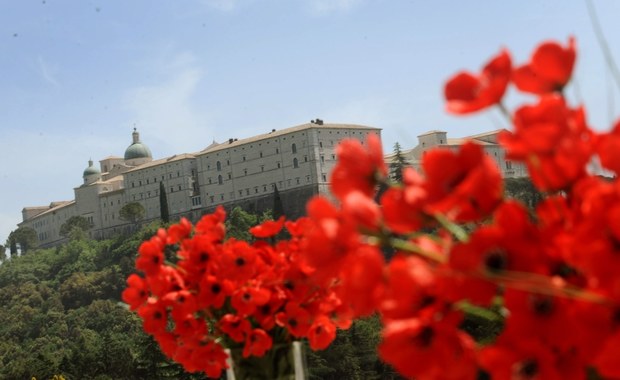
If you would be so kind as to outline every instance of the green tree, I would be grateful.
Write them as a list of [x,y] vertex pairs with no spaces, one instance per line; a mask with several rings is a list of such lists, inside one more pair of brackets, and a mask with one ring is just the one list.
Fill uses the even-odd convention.
[[17,253],[17,242],[15,238],[14,231],[12,231],[9,235],[9,236],[7,240],[7,244],[10,248],[10,254],[12,257],[16,255]]
[[160,208],[160,217],[163,223],[169,223],[170,220],[169,211],[166,192],[165,187],[163,182],[160,182],[160,190],[159,194]]
[[142,220],[145,216],[146,212],[144,208],[140,203],[136,202],[132,202],[126,204],[120,209],[119,214],[120,219],[130,222],[133,224],[135,224]]
[[248,231],[250,227],[255,226],[258,222],[258,216],[245,211],[237,205],[229,214],[225,223],[226,226],[227,236],[240,240],[249,241],[253,240],[253,236]]
[[398,182],[402,182],[402,173],[405,167],[409,166],[410,164],[406,159],[402,151],[400,144],[397,141],[394,145],[393,157],[389,165],[389,171],[390,171],[389,175],[392,180]]
[[20,247],[22,255],[27,252],[33,248],[36,248],[38,244],[38,240],[37,235],[35,230],[29,227],[23,226],[18,228],[18,229],[14,231],[14,237],[16,242]]
[[544,194],[542,193],[535,187],[530,179],[526,177],[520,178],[506,178],[504,181],[504,185],[506,197],[519,200],[531,210],[535,208],[538,203],[544,199]]
[[84,232],[88,231],[92,226],[85,217],[81,216],[71,216],[66,222],[62,224],[60,229],[59,234],[64,237],[68,237],[71,231],[75,228],[80,230]]
[[1,262],[5,261],[7,257],[6,252],[6,247],[2,245],[0,245],[0,262]]
[[274,198],[273,215],[273,219],[276,220],[281,216],[284,215],[283,206],[282,200],[278,189],[274,182]]

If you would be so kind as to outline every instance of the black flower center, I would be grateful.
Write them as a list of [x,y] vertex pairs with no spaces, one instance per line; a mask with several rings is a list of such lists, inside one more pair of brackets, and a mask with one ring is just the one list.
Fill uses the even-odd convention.
[[434,337],[434,330],[430,327],[426,326],[428,327],[424,327],[417,337],[416,339],[420,346],[424,347],[428,347],[431,345],[433,337]]
[[521,363],[518,373],[521,376],[525,379],[530,379],[537,375],[539,369],[538,367],[538,363],[531,359],[525,361]]
[[554,304],[551,298],[545,297],[537,297],[532,300],[532,307],[535,314],[541,316],[546,316],[552,314],[554,308]]
[[220,284],[216,283],[211,285],[211,292],[215,294],[219,294],[220,290],[221,292],[221,288]]
[[484,260],[484,264],[485,268],[491,272],[498,272],[505,269],[507,267],[507,263],[506,254],[504,250],[498,249],[493,249],[487,253]]

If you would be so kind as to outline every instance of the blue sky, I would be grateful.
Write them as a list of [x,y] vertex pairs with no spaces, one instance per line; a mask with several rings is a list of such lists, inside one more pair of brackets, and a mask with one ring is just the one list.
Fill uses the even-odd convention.
[[[565,42],[570,34],[576,36],[579,53],[574,86],[568,92],[573,102],[585,101],[593,127],[607,129],[620,110],[618,89],[613,87],[590,22],[585,1],[545,0],[410,1],[390,0],[236,0],[138,1],[0,0],[0,244],[16,226],[24,206],[45,205],[52,201],[73,199],[73,187],[81,185],[81,174],[89,158],[96,161],[110,155],[121,155],[129,144],[134,124],[156,158],[203,149],[214,140],[244,137],[301,124],[318,117],[328,122],[359,123],[383,128],[384,147],[388,152],[397,140],[406,148],[416,145],[416,136],[431,129],[445,130],[453,138],[506,126],[494,111],[459,119],[445,114],[441,93],[444,80],[461,69],[476,70],[503,46],[511,50],[514,63],[524,63],[537,43],[550,38]],[[618,0],[595,0],[601,24],[616,60],[620,60],[620,29],[616,25],[620,9]],[[511,94],[512,106],[519,100]]]

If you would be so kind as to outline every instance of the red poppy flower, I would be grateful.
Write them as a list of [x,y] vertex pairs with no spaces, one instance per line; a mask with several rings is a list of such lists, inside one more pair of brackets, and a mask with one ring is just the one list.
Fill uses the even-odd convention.
[[492,212],[499,203],[502,197],[502,178],[496,165],[491,158],[485,155],[481,146],[472,142],[465,142],[456,153],[447,149],[437,149],[429,151],[424,155],[422,164],[426,178],[424,186],[428,197],[424,210],[429,216],[438,213],[443,214],[452,220],[460,222],[474,221],[485,217]]
[[279,326],[286,327],[291,334],[296,337],[305,337],[310,327],[310,319],[311,317],[307,310],[306,310],[295,303],[288,303],[286,306],[284,311],[277,314],[276,319]]
[[564,99],[557,95],[549,95],[541,98],[537,104],[524,106],[515,111],[514,119],[514,133],[504,133],[500,135],[500,143],[507,149],[507,158],[526,162],[532,180],[538,189],[545,191],[556,191],[564,188],[586,174],[586,166],[590,160],[594,147],[593,133],[589,128],[586,121],[584,108],[571,109],[567,107]]
[[225,236],[225,231],[226,231],[224,223],[226,216],[226,212],[222,206],[218,206],[214,213],[204,215],[199,222],[195,225],[195,230],[197,234],[204,234],[210,236],[213,240],[218,242],[223,240]]
[[545,42],[538,46],[534,52],[529,63],[516,69],[513,73],[512,79],[517,88],[522,91],[541,95],[548,93],[561,91],[569,80],[571,76],[576,57],[575,44],[574,38],[570,37],[568,42],[568,46],[564,47],[555,42]]
[[509,82],[511,74],[511,61],[509,53],[505,50],[503,50],[489,62],[484,67],[481,74],[477,75],[466,72],[462,72],[449,79],[444,88],[444,95],[447,102],[446,109],[449,113],[458,114],[465,114],[475,112],[496,104],[500,102],[503,96]]
[[156,335],[166,331],[167,322],[168,322],[166,307],[163,303],[150,298],[147,303],[137,309],[137,313],[143,320],[143,327],[146,332],[152,335]]
[[595,148],[601,163],[604,168],[614,171],[616,175],[620,175],[620,154],[617,153],[620,152],[620,120],[618,120],[610,132],[603,134],[597,136]]
[[373,246],[362,245],[347,258],[343,265],[342,270],[339,276],[342,282],[341,288],[339,293],[343,302],[349,305],[357,316],[369,315],[376,310],[378,301],[380,300],[384,289],[383,278],[383,271],[384,261],[383,256],[379,249]]
[[209,378],[219,378],[223,369],[228,368],[226,361],[228,357],[222,346],[212,341],[204,345],[200,346],[193,350],[189,359],[202,371],[206,373]]
[[371,197],[374,195],[379,178],[384,178],[387,174],[387,168],[384,161],[381,143],[379,137],[373,134],[369,134],[367,138],[367,143],[365,147],[360,141],[355,139],[347,139],[342,141],[336,148],[336,153],[338,157],[338,161],[331,174],[331,189],[333,194],[341,200],[349,193],[353,191],[359,191],[365,195]]
[[604,377],[609,379],[620,378],[620,366],[618,366],[618,352],[620,352],[620,331],[617,331],[611,336],[607,338],[605,342],[601,345],[601,349],[593,363],[596,368],[598,373]]
[[[523,337],[512,345],[500,345],[496,344],[482,349],[480,359],[483,368],[490,374],[492,379],[505,380],[528,380],[532,379],[559,380],[564,379],[559,372],[556,363],[556,357],[550,349],[535,339],[527,339]],[[581,379],[586,377],[582,373]]]
[[189,236],[192,230],[192,226],[190,222],[185,218],[181,218],[179,223],[171,225],[168,229],[168,234],[166,243],[171,245],[177,243],[181,240]]
[[427,190],[423,187],[424,181],[422,176],[412,168],[406,168],[403,172],[403,187],[390,187],[382,196],[381,201],[382,210],[386,225],[393,231],[401,234],[405,234],[417,231],[424,225],[430,222],[430,218],[424,213],[423,208],[428,197]]
[[181,290],[168,293],[161,299],[164,304],[172,309],[171,312],[173,316],[178,315],[183,315],[192,314],[197,311],[197,304],[195,295],[191,292],[187,290]]
[[285,223],[285,226],[290,234],[294,237],[298,237],[302,236],[308,227],[312,223],[308,217],[302,217],[294,221],[287,220]]
[[252,315],[257,322],[262,328],[266,330],[270,330],[274,327],[276,322],[275,317],[277,313],[283,305],[286,299],[282,293],[278,292],[272,292],[271,297],[269,302],[257,307],[253,315]]
[[277,235],[281,230],[284,224],[285,219],[284,215],[275,221],[269,220],[264,222],[259,225],[250,228],[249,232],[256,237],[261,238],[268,238]]
[[362,228],[369,231],[377,231],[379,228],[381,220],[381,212],[378,204],[371,198],[358,191],[352,191],[343,199],[342,209],[344,216]]
[[360,236],[355,225],[345,220],[340,211],[325,198],[318,196],[311,199],[307,205],[308,214],[313,223],[309,226],[303,241],[302,250],[303,258],[310,265],[321,270],[316,273],[317,278],[327,278],[337,274],[346,256],[360,245]]
[[174,358],[176,351],[178,348],[178,343],[176,337],[173,333],[165,331],[167,332],[161,332],[153,336],[155,340],[156,340],[160,347],[162,352],[170,359]]
[[232,307],[236,310],[239,315],[244,316],[251,314],[255,311],[256,307],[266,304],[270,299],[270,292],[268,289],[249,286],[237,290],[232,294],[231,301]]
[[541,251],[542,241],[544,240],[530,220],[526,209],[521,204],[514,201],[506,201],[494,212],[494,223],[479,228],[473,232],[467,242],[455,245],[450,255],[450,266],[464,272],[472,271],[497,273],[505,270],[525,272],[529,271],[541,273],[547,273],[547,262],[542,255]]
[[152,294],[157,297],[163,297],[170,292],[180,291],[178,290],[186,289],[184,277],[176,268],[169,266],[162,266],[160,271],[155,275],[146,278]]
[[251,325],[248,320],[237,315],[231,314],[225,314],[220,320],[218,324],[219,329],[225,333],[233,340],[236,342],[243,342],[251,329]]
[[221,254],[221,244],[214,242],[212,237],[200,234],[192,237],[183,241],[182,247],[177,254],[181,259],[177,264],[180,269],[186,274],[185,278],[188,283],[195,284],[199,283],[204,275],[211,273],[217,267],[219,257]]
[[163,252],[164,244],[158,237],[154,237],[149,240],[142,243],[139,248],[139,256],[136,261],[136,268],[144,272],[148,276],[156,274],[162,267],[164,259]]
[[207,333],[207,326],[203,317],[196,317],[190,314],[186,314],[183,316],[173,317],[175,326],[173,333],[183,340],[184,344],[194,341],[197,345]]
[[127,279],[128,286],[122,293],[122,300],[130,306],[130,310],[134,310],[146,302],[149,293],[149,289],[146,280],[136,274],[131,274]]
[[335,338],[336,336],[336,327],[332,321],[325,316],[320,316],[315,319],[308,332],[308,339],[312,350],[322,350],[328,347]]
[[433,324],[417,319],[408,319],[388,322],[383,331],[383,340],[378,348],[380,357],[385,361],[393,366],[403,375],[409,378],[424,379],[447,379],[451,380],[464,379],[474,379],[477,370],[474,353],[474,344],[471,338],[460,331],[450,322],[442,321]]
[[221,275],[233,281],[245,281],[253,277],[254,274],[258,272],[257,261],[258,256],[255,249],[246,242],[242,241],[237,241],[233,239],[229,239],[223,246],[223,252],[220,258],[221,262],[220,269],[222,271]]
[[406,319],[415,317],[420,310],[435,304],[438,296],[435,289],[437,285],[436,277],[428,263],[419,257],[411,256],[398,255],[389,263],[388,272],[388,282],[386,286],[386,292],[381,302],[380,309],[383,317],[388,320],[399,319]]
[[197,301],[201,308],[213,306],[218,309],[222,307],[227,297],[232,294],[233,286],[231,282],[225,279],[221,280],[214,276],[210,275],[206,275],[202,279],[199,286],[199,291],[197,295]]
[[508,289],[505,294],[505,303],[511,314],[507,319],[504,335],[509,340],[521,340],[523,332],[527,331],[545,344],[562,349],[567,349],[576,345],[579,334],[566,334],[567,331],[579,332],[580,327],[573,317],[574,304],[572,300],[560,297],[553,297]]
[[252,330],[248,335],[246,339],[242,355],[245,359],[251,355],[261,357],[272,347],[273,341],[270,335],[262,329],[256,329]]

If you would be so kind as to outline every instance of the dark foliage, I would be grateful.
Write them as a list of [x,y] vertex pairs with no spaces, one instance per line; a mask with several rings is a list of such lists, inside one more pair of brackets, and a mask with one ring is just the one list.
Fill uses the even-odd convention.
[[[65,379],[204,379],[203,375],[186,373],[176,364],[166,359],[153,339],[143,332],[140,319],[120,303],[120,295],[125,286],[126,277],[134,271],[134,262],[139,244],[154,234],[162,224],[154,222],[132,235],[105,241],[94,241],[72,234],[69,242],[56,248],[32,250],[29,254],[8,259],[0,267],[0,379],[49,379],[56,375],[63,375]],[[336,340],[328,349],[318,352],[306,350],[311,379],[397,379],[397,375],[391,369],[380,362],[375,352],[380,330],[379,319],[374,317],[358,321],[348,330],[340,331]],[[228,223],[231,230],[244,228],[272,217],[269,212],[257,217],[238,209],[230,214],[238,226]]]
[[163,182],[160,182],[159,196],[160,206],[160,217],[162,222],[165,223],[169,223],[170,219],[169,212],[169,208],[167,200],[167,196],[165,186]]

